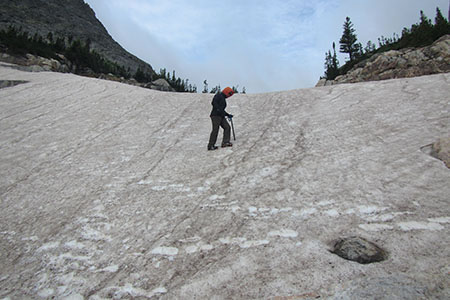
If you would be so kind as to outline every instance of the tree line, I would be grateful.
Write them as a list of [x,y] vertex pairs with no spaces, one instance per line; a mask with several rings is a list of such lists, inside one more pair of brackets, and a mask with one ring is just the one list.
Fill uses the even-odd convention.
[[188,79],[181,79],[179,76],[177,79],[175,70],[172,71],[172,74],[165,69],[167,68],[161,68],[159,73],[149,73],[143,72],[141,68],[139,68],[136,73],[134,77],[138,82],[142,83],[146,83],[151,82],[158,79],[165,79],[170,85],[173,88],[178,92],[182,92],[197,93],[197,88],[195,84],[190,84]]
[[[214,86],[209,92],[208,89],[208,84],[207,80],[204,80],[203,85],[204,83],[204,89],[203,87],[202,93],[207,93],[216,94],[221,92],[222,90],[220,84],[216,86]],[[239,93],[238,89],[239,87],[239,85],[235,86],[232,86],[232,89],[234,93]],[[242,94],[246,94],[246,89],[244,86],[241,91]]]
[[74,69],[74,73],[81,74],[88,69],[95,73],[102,73],[106,74],[110,73],[128,79],[131,77],[130,71],[119,65],[105,58],[97,52],[90,49],[90,40],[83,42],[70,36],[68,38],[58,37],[54,37],[53,33],[48,33],[46,39],[36,33],[31,37],[28,32],[17,29],[11,25],[7,29],[0,30],[0,43],[6,52],[13,55],[20,55],[31,54],[51,59],[62,60],[60,54],[73,64]]
[[340,52],[348,55],[348,59],[344,65],[340,68],[336,52],[336,46],[334,42],[332,43],[333,53],[330,49],[325,55],[325,78],[328,80],[334,80],[337,76],[346,74],[353,66],[362,61],[369,58],[375,54],[392,50],[397,50],[409,47],[423,47],[431,44],[442,36],[450,33],[450,23],[443,16],[439,8],[436,8],[436,15],[434,23],[420,10],[420,22],[416,24],[412,25],[410,29],[404,27],[401,37],[394,33],[392,37],[388,38],[384,37],[378,38],[378,49],[372,41],[368,41],[367,45],[363,48],[362,44],[358,42],[354,27],[349,17],[346,18],[343,27],[343,33],[340,39]]
[[48,33],[46,39],[36,33],[32,36],[27,32],[9,25],[8,29],[0,30],[0,49],[12,55],[22,55],[31,54],[50,59],[62,60],[61,55],[71,62],[74,68],[72,71],[76,74],[84,74],[87,70],[91,70],[94,74],[110,74],[127,79],[133,78],[140,83],[148,83],[161,78],[165,79],[178,92],[188,92],[197,93],[197,86],[190,84],[188,79],[176,78],[174,70],[172,75],[161,68],[159,74],[155,72],[144,72],[140,67],[133,75],[129,69],[107,59],[91,48],[91,42],[89,39],[84,42],[79,39],[75,39],[71,36],[67,37],[55,37],[53,33]]

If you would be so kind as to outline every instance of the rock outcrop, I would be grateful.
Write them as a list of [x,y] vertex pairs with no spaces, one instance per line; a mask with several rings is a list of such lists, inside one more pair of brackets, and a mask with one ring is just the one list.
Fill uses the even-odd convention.
[[150,83],[145,85],[146,88],[149,88],[162,91],[166,91],[175,92],[175,91],[166,80],[161,78],[162,79],[158,79]]
[[6,53],[0,53],[0,61],[18,65],[18,69],[25,71],[35,72],[50,71],[65,73],[74,72],[72,63],[68,60],[62,55],[59,55],[59,60],[46,58],[30,54],[26,54],[25,56],[16,56],[10,55]]
[[368,81],[373,81],[398,78],[406,78],[433,74],[450,72],[450,35],[445,35],[429,46],[421,48],[410,48],[402,49],[397,51],[393,50],[386,52],[373,55],[372,57],[358,64],[345,75],[338,76],[335,80],[329,81],[321,79],[316,86],[324,86],[345,83],[352,83]]
[[118,43],[114,41],[100,21],[96,17],[95,12],[82,0],[22,0],[20,1],[2,1],[0,8],[0,29],[7,29],[10,25],[27,32],[31,35],[37,34],[45,38],[49,32],[53,34],[55,39],[57,36],[68,38],[79,39],[85,42],[90,41],[91,48],[103,55],[108,59],[126,68],[130,68],[130,71],[135,73],[139,67],[144,73],[155,73],[150,65],[131,54],[121,47]]

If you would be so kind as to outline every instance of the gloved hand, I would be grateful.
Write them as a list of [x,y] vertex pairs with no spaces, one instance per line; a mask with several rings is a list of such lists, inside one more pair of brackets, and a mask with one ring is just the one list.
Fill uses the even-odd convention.
[[228,118],[230,118],[230,119],[234,117],[232,116],[234,115],[228,114]]

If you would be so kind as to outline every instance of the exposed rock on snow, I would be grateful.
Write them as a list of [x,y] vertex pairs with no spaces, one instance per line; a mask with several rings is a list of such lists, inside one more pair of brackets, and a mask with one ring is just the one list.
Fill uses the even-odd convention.
[[443,161],[448,168],[450,168],[450,138],[442,138],[437,141],[431,144],[421,147],[421,150],[425,153],[435,158]]
[[14,86],[20,84],[26,83],[28,81],[12,80],[0,80],[0,89],[3,88]]
[[387,254],[385,250],[384,250],[374,243],[360,237],[351,237],[347,238],[343,238],[336,241],[331,252],[345,259],[358,262],[358,263],[365,264],[384,261],[383,260],[387,259]]
[[[29,73],[0,63],[0,80],[28,82],[0,90],[0,298],[21,299],[27,298],[142,299],[269,299],[279,297],[320,297],[326,299],[371,299],[394,295],[410,299],[448,299],[450,291],[449,265],[450,249],[450,171],[441,162],[421,151],[421,146],[433,143],[450,132],[449,74],[253,95],[235,95],[228,100],[228,112],[233,113],[237,139],[233,147],[211,152],[206,151],[210,128],[211,94],[165,93],[109,81],[51,72]],[[389,253],[389,259],[378,263],[363,265],[340,258],[327,250],[329,242],[341,236],[360,236],[375,241]]]
[[440,139],[432,145],[433,150],[432,155],[437,158],[441,160],[445,163],[448,168],[450,168],[450,137],[448,138],[444,138]]

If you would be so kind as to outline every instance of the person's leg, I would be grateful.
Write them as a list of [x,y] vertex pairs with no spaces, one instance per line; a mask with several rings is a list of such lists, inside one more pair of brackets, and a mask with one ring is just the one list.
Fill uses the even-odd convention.
[[224,130],[223,137],[222,145],[230,143],[230,136],[231,128],[228,122],[225,117],[223,117],[221,122],[220,125],[223,129]]
[[208,147],[209,150],[211,148],[216,145],[214,144],[216,143],[219,129],[219,127],[222,121],[222,117],[218,116],[211,116],[212,126],[212,130],[210,136]]

